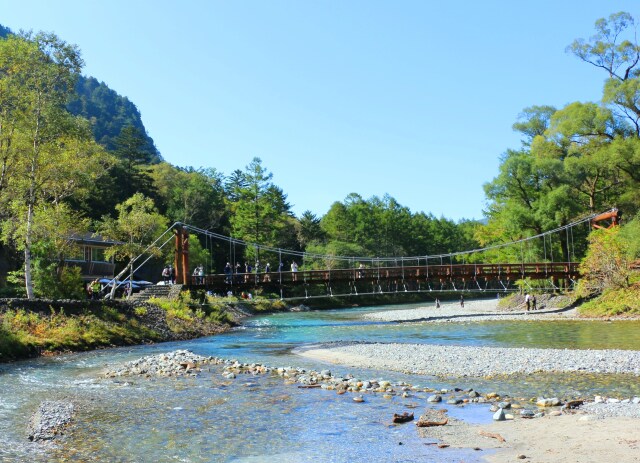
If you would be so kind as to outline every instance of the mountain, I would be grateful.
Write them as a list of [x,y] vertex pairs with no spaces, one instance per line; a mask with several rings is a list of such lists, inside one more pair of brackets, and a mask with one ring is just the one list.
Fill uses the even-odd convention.
[[111,151],[116,149],[115,141],[124,127],[133,126],[145,137],[147,144],[144,148],[145,152],[151,153],[151,163],[161,162],[162,158],[155,145],[153,140],[147,133],[136,105],[127,98],[120,95],[105,84],[92,77],[79,76],[76,85],[76,92],[77,98],[73,99],[67,106],[68,110],[75,115],[81,115],[92,123],[94,137],[96,141]]
[[[76,85],[76,97],[69,102],[67,108],[73,115],[80,115],[91,121],[95,140],[111,152],[116,149],[115,141],[124,127],[133,126],[144,136],[147,144],[144,148],[145,152],[151,153],[151,163],[157,163],[162,161],[162,157],[156,147],[153,140],[147,133],[136,105],[127,98],[120,95],[105,84],[92,77],[79,76]],[[5,38],[13,32],[8,28],[0,24],[0,38]]]

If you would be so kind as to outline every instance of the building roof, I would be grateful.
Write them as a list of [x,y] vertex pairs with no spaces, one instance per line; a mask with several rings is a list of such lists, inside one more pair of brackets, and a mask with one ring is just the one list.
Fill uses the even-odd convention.
[[115,240],[111,240],[107,239],[96,233],[89,232],[81,234],[75,234],[71,235],[71,239],[76,242],[85,244],[104,245],[108,245],[123,244],[123,242]]

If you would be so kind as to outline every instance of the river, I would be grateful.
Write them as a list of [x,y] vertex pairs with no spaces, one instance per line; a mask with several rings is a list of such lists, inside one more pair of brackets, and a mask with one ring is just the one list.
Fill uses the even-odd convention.
[[[388,323],[364,321],[359,317],[365,312],[411,308],[406,305],[394,307],[345,309],[276,314],[248,319],[243,326],[228,333],[192,341],[112,349],[0,365],[0,462],[85,462],[294,462],[412,461],[481,462],[482,451],[441,449],[418,437],[414,424],[391,425],[392,414],[412,410],[418,415],[426,406],[427,393],[416,393],[407,398],[387,399],[378,394],[366,394],[364,403],[355,403],[350,394],[341,395],[320,389],[301,389],[283,383],[280,377],[265,375],[225,380],[221,367],[213,366],[194,378],[128,378],[115,380],[99,378],[106,367],[141,357],[177,349],[191,349],[194,353],[269,365],[319,369],[329,368],[335,374],[352,374],[363,379],[385,379],[433,388],[473,388],[483,393],[494,391],[515,397],[556,396],[588,396],[596,394],[640,395],[637,378],[607,375],[537,375],[533,377],[508,377],[492,380],[468,378],[451,380],[376,371],[357,370],[325,365],[291,354],[292,349],[310,343],[341,341],[397,342],[483,346],[640,350],[639,322],[614,323],[574,321],[537,322],[419,323]],[[66,436],[56,444],[29,442],[26,438],[26,422],[42,400],[71,400],[77,408],[76,420]],[[450,415],[473,422],[490,422],[489,405],[470,405],[463,407],[447,406]]]

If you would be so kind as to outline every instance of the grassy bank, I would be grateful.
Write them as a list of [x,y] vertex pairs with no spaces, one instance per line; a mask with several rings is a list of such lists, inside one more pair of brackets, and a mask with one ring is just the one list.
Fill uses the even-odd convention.
[[215,310],[195,310],[180,300],[168,307],[158,304],[142,303],[132,304],[125,301],[120,302],[54,301],[34,306],[30,301],[13,300],[5,303],[0,309],[0,362],[64,352],[84,351],[101,348],[185,339],[209,335],[225,331],[230,325],[225,318],[217,315]]
[[32,301],[17,299],[0,299],[0,362],[4,362],[43,355],[50,355],[61,352],[83,351],[101,348],[157,342],[192,339],[221,333],[233,326],[243,317],[263,313],[289,310],[289,306],[282,301],[260,298],[252,300],[239,300],[235,298],[215,298],[196,293],[182,293],[178,300],[153,299],[146,303],[122,301]]
[[640,280],[626,288],[604,290],[603,294],[582,304],[579,308],[579,315],[593,317],[636,317],[640,316]]
[[35,312],[25,309],[12,309],[4,311],[0,314],[0,362],[64,351],[81,351],[111,346],[136,344],[163,340],[163,335],[146,324],[140,317],[130,316],[115,308],[105,306],[102,310],[68,315],[61,311],[52,310],[49,314]]

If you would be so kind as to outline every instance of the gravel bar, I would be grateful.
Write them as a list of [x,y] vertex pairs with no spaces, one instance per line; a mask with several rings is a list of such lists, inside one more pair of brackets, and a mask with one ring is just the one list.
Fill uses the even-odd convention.
[[451,302],[443,303],[438,309],[432,304],[412,309],[390,310],[383,310],[362,314],[362,319],[386,322],[429,322],[433,323],[466,322],[513,320],[539,320],[562,319],[576,319],[576,309],[564,309],[546,306],[543,310],[529,311],[518,308],[510,310],[498,309],[498,299],[486,299],[482,300],[469,300],[462,308],[458,302]]
[[578,372],[608,374],[628,374],[640,376],[640,351],[618,350],[580,350],[480,347],[385,343],[353,343],[351,344],[334,344],[310,346],[296,350],[299,354],[352,366],[404,372],[413,374],[430,375],[446,377],[485,377],[509,374],[530,374],[538,372]]

